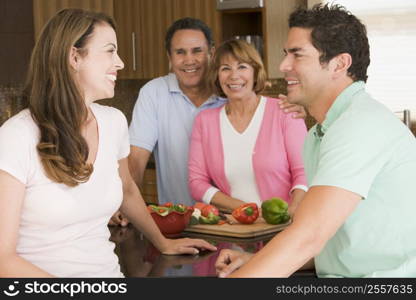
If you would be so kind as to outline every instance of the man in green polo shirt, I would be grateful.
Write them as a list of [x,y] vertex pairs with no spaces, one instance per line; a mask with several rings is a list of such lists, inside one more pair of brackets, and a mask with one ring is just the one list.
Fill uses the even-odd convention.
[[286,56],[280,67],[288,83],[288,102],[303,105],[318,123],[311,129],[305,142],[304,157],[309,189],[294,215],[292,224],[274,238],[259,252],[253,256],[227,250],[222,252],[217,262],[217,269],[220,276],[250,277],[275,277],[288,276],[314,258],[316,272],[319,277],[416,277],[416,222],[414,216],[416,212],[416,200],[414,176],[416,172],[416,139],[397,117],[365,91],[365,83],[367,79],[367,68],[370,62],[368,41],[365,26],[354,16],[338,5],[319,5],[309,10],[300,9],[292,13],[289,22],[290,29],[285,48]]

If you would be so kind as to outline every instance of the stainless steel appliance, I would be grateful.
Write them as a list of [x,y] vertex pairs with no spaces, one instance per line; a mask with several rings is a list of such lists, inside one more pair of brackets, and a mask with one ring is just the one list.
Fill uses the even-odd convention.
[[234,9],[247,8],[256,8],[263,7],[264,5],[264,0],[217,0],[217,9],[220,10]]

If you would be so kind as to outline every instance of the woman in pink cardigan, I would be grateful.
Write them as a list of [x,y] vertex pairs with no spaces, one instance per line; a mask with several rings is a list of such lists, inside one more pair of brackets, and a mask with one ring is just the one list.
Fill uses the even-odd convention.
[[230,100],[224,106],[200,112],[194,121],[189,154],[189,187],[192,196],[195,200],[213,204],[223,210],[230,211],[247,202],[255,202],[259,207],[262,202],[276,196],[289,202],[289,213],[293,212],[306,190],[306,185],[302,157],[302,149],[307,130],[303,119],[295,119],[290,115],[284,113],[278,104],[278,99],[268,98],[258,95],[265,88],[266,74],[260,56],[252,46],[242,40],[231,40],[222,44],[216,51],[208,73],[209,84],[215,93]]

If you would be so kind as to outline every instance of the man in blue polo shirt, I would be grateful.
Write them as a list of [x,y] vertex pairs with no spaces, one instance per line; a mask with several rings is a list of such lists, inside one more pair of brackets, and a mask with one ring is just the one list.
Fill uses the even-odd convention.
[[217,262],[217,269],[221,276],[226,276],[238,268],[232,275],[238,277],[276,277],[289,276],[313,258],[317,275],[321,277],[416,277],[416,222],[414,216],[416,209],[415,193],[413,188],[416,169],[416,139],[404,124],[391,112],[366,92],[367,68],[370,62],[368,41],[365,26],[355,17],[340,6],[319,5],[310,10],[300,9],[291,14],[289,21],[289,33],[285,48],[286,56],[280,67],[288,83],[288,102],[303,105],[318,123],[311,129],[305,142],[304,153],[305,168],[309,189],[295,213],[292,224],[279,234],[254,256],[226,250],[222,252]]
[[223,104],[225,100],[210,94],[205,87],[203,80],[213,49],[213,41],[211,32],[205,23],[197,19],[185,18],[177,21],[167,30],[165,42],[172,72],[165,76],[154,79],[141,88],[138,99],[134,108],[129,131],[131,147],[129,162],[131,173],[137,184],[141,183],[144,170],[153,150],[156,163],[157,181],[159,203],[171,202],[194,205],[188,191],[187,166],[189,139],[192,129],[194,117],[203,109],[217,107]]

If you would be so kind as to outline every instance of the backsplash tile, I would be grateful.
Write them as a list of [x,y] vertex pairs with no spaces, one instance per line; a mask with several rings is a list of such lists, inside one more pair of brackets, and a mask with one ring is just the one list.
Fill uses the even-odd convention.
[[[97,103],[115,107],[121,110],[125,115],[130,124],[132,111],[140,89],[148,80],[118,80],[115,89],[115,96],[111,99],[104,99],[97,102]],[[0,126],[10,117],[18,113],[23,108],[22,97],[21,97],[23,85],[8,85],[6,86],[0,86]]]
[[[149,80],[145,79],[137,80],[122,79],[117,81],[114,98],[101,100],[97,103],[115,107],[121,110],[125,115],[129,123],[130,123],[134,105],[137,99],[139,91]],[[0,125],[9,118],[21,110],[23,104],[21,95],[22,85],[9,85],[5,86],[0,86]],[[274,97],[278,97],[279,94],[286,94],[286,83],[284,79],[272,79],[262,94],[266,96]],[[412,110],[411,114],[412,118],[411,127],[411,131],[416,135],[416,122],[414,122],[414,116],[416,116],[416,112]],[[312,117],[308,115],[305,121],[308,129],[313,126],[316,122]]]
[[[283,94],[286,95],[287,93],[286,85],[287,87],[286,81],[282,78],[278,79],[270,79],[266,88],[262,94],[266,96],[277,98],[279,94]],[[308,129],[309,129],[317,122],[309,115],[307,115],[305,122]]]
[[130,124],[133,108],[138,96],[140,90],[142,86],[148,82],[148,80],[129,80],[125,79],[123,80],[117,80],[116,85],[115,92],[115,96],[111,99],[106,99],[98,101],[97,103],[101,104],[115,107],[121,110],[125,115],[127,119],[129,124]]

